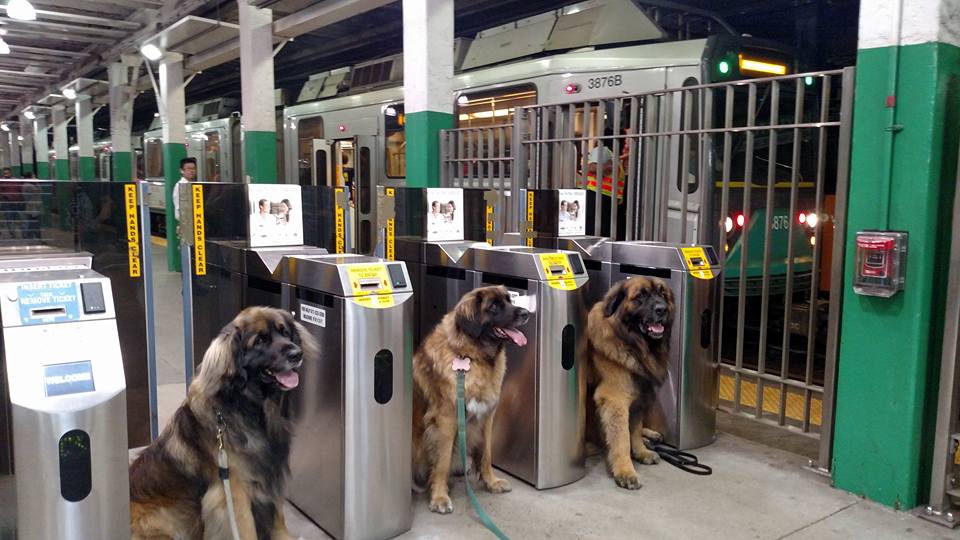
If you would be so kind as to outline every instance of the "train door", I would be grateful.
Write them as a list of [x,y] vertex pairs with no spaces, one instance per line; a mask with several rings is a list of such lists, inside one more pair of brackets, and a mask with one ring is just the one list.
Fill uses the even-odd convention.
[[203,140],[204,134],[201,132],[188,132],[186,135],[187,145],[186,143],[187,157],[195,159],[197,164],[196,177],[195,181],[200,182],[205,182],[210,181],[207,177],[204,165],[204,155]]
[[[659,130],[666,133],[672,130],[685,132],[680,135],[669,137],[669,141],[664,141],[669,148],[660,164],[665,170],[659,177],[664,182],[657,187],[668,202],[664,208],[667,216],[661,216],[661,224],[666,223],[666,241],[677,242],[714,243],[708,225],[702,222],[701,215],[709,216],[709,202],[710,186],[700,186],[709,183],[709,178],[701,178],[707,170],[701,160],[701,152],[705,159],[709,153],[703,153],[704,138],[690,133],[699,130],[702,116],[700,92],[681,92],[673,97],[672,110],[661,107],[662,121],[670,124],[674,128]],[[683,81],[683,87],[698,85],[697,79],[689,77]],[[683,209],[684,203],[686,207],[685,217]]]
[[[331,181],[335,178],[333,161],[330,157],[332,152],[332,142],[325,139],[313,139],[311,142],[311,151],[312,159],[310,160],[311,172],[309,185],[320,186],[332,186]],[[302,177],[301,184],[304,184]]]
[[345,188],[345,199],[341,203],[345,205],[346,233],[345,243],[347,251],[368,254],[373,253],[377,243],[376,226],[376,187],[375,180],[378,176],[377,165],[373,159],[372,151],[376,146],[376,137],[372,135],[363,135],[345,139],[312,139],[311,144],[312,153],[311,176],[312,185],[339,187]]
[[101,181],[111,181],[112,177],[112,153],[101,150],[96,157],[98,177]]

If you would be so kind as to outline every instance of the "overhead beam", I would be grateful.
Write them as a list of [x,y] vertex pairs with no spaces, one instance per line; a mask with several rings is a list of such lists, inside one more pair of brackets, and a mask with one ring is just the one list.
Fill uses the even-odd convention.
[[[151,9],[160,9],[163,5],[163,0],[84,0],[84,3],[116,6],[127,9],[132,11],[138,9],[144,8]],[[38,0],[36,4],[57,6],[62,7],[76,7],[76,0]]]
[[326,2],[318,3],[282,18],[274,22],[274,36],[292,38],[366,12],[395,2],[397,0],[330,0]]
[[[71,33],[89,34],[113,37],[125,37],[129,32],[124,30],[92,27],[85,24],[72,24],[61,22],[52,22],[40,20],[26,21],[7,19],[0,19],[0,25],[8,29],[15,29],[30,30],[36,28],[43,28]],[[6,6],[0,6],[0,10],[6,12]]]
[[91,35],[81,35],[62,32],[54,32],[39,30],[31,30],[19,28],[14,29],[8,26],[4,28],[8,31],[5,37],[23,37],[29,39],[41,39],[55,41],[110,44],[116,42],[116,38],[99,37]]
[[64,56],[75,58],[81,58],[85,56],[83,52],[75,51],[68,51],[60,49],[55,49],[9,44],[11,51],[16,51],[41,54],[43,55]]
[[42,73],[36,73],[21,71],[4,69],[0,68],[0,75],[12,75],[28,77],[41,78],[57,78],[58,76],[54,74]]
[[[136,30],[142,26],[138,23],[133,21],[121,20],[104,17],[100,17],[76,14],[67,12],[37,9],[36,12],[39,19],[48,20],[56,20],[94,25],[131,30]],[[6,12],[7,6],[0,6],[0,10]],[[36,23],[38,21],[23,21],[26,22]]]

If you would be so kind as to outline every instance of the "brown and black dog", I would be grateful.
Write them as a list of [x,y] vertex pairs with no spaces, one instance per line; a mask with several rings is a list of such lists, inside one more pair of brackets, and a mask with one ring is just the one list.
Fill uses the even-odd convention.
[[304,361],[315,361],[318,349],[306,330],[292,318],[289,312],[268,308],[254,307],[243,310],[212,342],[204,356],[199,373],[190,385],[187,397],[158,438],[138,456],[130,468],[131,528],[134,539],[232,539],[223,483],[218,475],[218,426],[223,430],[223,443],[228,455],[229,477],[238,529],[243,540],[290,539],[283,520],[284,490],[287,477],[291,424],[280,412],[283,393],[299,385],[299,377],[296,371]]
[[476,289],[463,296],[455,308],[445,316],[424,342],[413,357],[413,371],[415,384],[413,414],[413,457],[414,483],[420,486],[429,483],[430,510],[441,514],[453,512],[448,483],[452,464],[455,472],[461,469],[457,442],[456,381],[453,363],[469,359],[470,368],[465,377],[465,397],[467,413],[467,454],[486,489],[495,493],[510,492],[509,482],[495,476],[492,467],[491,431],[506,369],[506,342],[524,346],[528,340],[518,328],[527,322],[529,313],[524,309],[513,306],[505,287],[498,286]]
[[673,292],[667,284],[657,278],[635,277],[616,284],[590,311],[587,324],[588,392],[593,411],[587,421],[597,423],[607,451],[607,464],[618,486],[628,489],[637,489],[642,487],[630,456],[645,464],[659,463],[659,455],[645,447],[644,439],[661,440],[661,434],[644,427],[655,403],[658,390],[668,375],[670,337],[675,309]]

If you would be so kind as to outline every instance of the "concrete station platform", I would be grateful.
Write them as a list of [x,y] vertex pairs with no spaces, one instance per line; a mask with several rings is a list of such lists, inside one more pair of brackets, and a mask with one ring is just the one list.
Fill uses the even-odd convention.
[[[513,492],[499,496],[478,490],[480,502],[497,525],[512,539],[819,539],[957,539],[957,533],[903,512],[897,512],[831,487],[828,479],[804,469],[808,457],[751,441],[764,439],[752,433],[751,424],[719,412],[724,429],[714,444],[695,452],[701,461],[713,467],[715,473],[707,478],[688,474],[665,463],[653,466],[637,466],[644,488],[631,492],[616,487],[599,457],[590,458],[587,478],[568,486],[540,492],[502,472],[498,473],[511,480]],[[158,369],[161,428],[185,395],[182,358],[181,286],[179,274],[167,273],[164,249],[153,247],[158,317]],[[462,478],[454,478],[451,491],[455,512],[444,516],[428,511],[426,494],[414,494],[414,528],[399,539],[492,539],[469,505]],[[290,533],[308,540],[331,538],[289,504],[285,510]],[[805,437],[789,449],[803,453]]]

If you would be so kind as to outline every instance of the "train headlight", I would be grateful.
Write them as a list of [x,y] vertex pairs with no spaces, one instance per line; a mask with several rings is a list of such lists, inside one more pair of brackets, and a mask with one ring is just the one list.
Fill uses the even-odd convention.
[[733,219],[730,217],[726,217],[724,222],[725,230],[728,234],[732,231],[733,227]]
[[737,226],[742,228],[744,226],[745,222],[745,218],[744,214],[740,213],[742,214],[737,214],[736,218],[736,222]]
[[815,213],[811,212],[811,213],[807,215],[806,221],[808,226],[815,229],[819,221],[819,216]]

